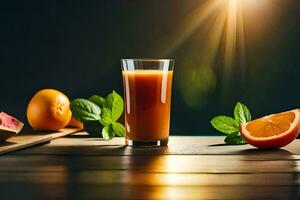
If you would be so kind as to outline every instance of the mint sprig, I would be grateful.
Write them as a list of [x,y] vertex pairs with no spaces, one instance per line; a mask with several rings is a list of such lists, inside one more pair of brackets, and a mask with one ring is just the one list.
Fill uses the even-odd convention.
[[227,135],[224,141],[227,144],[231,145],[235,145],[246,144],[247,143],[242,137],[240,133],[240,124],[245,123],[249,121],[251,121],[251,114],[247,106],[239,102],[238,101],[234,109],[234,118],[227,116],[220,115],[215,117],[211,120],[211,124],[215,129],[224,134]]
[[104,127],[102,131],[102,135],[104,139],[110,139],[114,137],[116,135],[123,137],[125,134],[125,129],[123,125],[116,121],[119,119],[123,112],[124,108],[124,103],[122,98],[119,94],[114,91],[108,95],[107,96],[103,105],[100,122]]
[[108,95],[104,98],[98,95],[94,95],[87,99],[79,98],[71,101],[70,108],[75,119],[79,121],[84,123],[84,128],[90,135],[99,137],[100,135],[106,140],[112,139],[115,135],[123,137],[125,134],[125,130],[124,125],[118,122],[118,121],[123,112],[124,108],[124,103],[122,97],[116,92],[114,91]]

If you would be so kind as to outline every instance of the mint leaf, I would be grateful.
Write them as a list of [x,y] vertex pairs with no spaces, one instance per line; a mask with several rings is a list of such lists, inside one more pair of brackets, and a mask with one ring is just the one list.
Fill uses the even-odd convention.
[[103,106],[105,102],[105,98],[102,97],[98,95],[93,95],[88,99],[91,101],[96,104],[101,108],[103,108]]
[[112,111],[108,108],[103,108],[102,110],[100,122],[105,126],[110,124],[114,122],[112,118]]
[[218,117],[214,117],[211,121],[212,126],[219,131],[223,133],[228,135],[229,134],[239,131],[239,126],[238,122],[233,119],[233,118],[225,116],[216,116]]
[[72,112],[72,114],[75,118],[77,120],[81,122],[83,122],[93,120],[99,120],[100,118],[101,110],[99,106],[98,106],[94,103],[86,99],[79,98],[71,101],[70,106],[70,108]]
[[219,131],[227,135],[224,141],[227,144],[234,145],[245,144],[247,143],[242,137],[239,130],[240,126],[240,124],[245,123],[249,121],[251,121],[251,114],[247,106],[239,102],[238,101],[234,109],[234,119],[230,117],[224,116],[220,116],[214,117],[211,121],[212,126]]
[[239,102],[238,101],[234,109],[234,116],[236,121],[240,123],[245,123],[249,121],[251,121],[251,114],[249,110],[246,105],[243,104]]
[[121,137],[124,137],[125,135],[125,128],[121,123],[117,122],[113,122],[112,125],[113,131],[114,129],[115,134]]
[[125,128],[122,124],[117,121],[123,113],[124,107],[124,103],[122,97],[114,91],[108,95],[104,98],[98,95],[92,95],[89,100],[85,99],[76,99],[71,102],[71,109],[73,114],[76,119],[84,123],[84,127],[87,132],[91,135],[97,137],[102,137],[106,140],[112,139],[116,135],[121,136],[125,136]]
[[105,140],[109,140],[113,138],[115,135],[115,133],[112,127],[112,124],[109,124],[105,126],[102,130],[102,135]]
[[111,121],[117,121],[120,117],[123,111],[124,107],[124,103],[122,98],[119,94],[114,91],[113,92],[109,94],[106,98],[103,108],[107,108],[111,110],[111,117],[110,115]]
[[235,132],[237,133],[233,133],[227,136],[226,137],[224,141],[226,144],[231,145],[236,145],[247,144],[247,143],[242,137],[239,132]]
[[88,134],[89,134],[94,137],[102,137],[102,129],[103,127],[99,120],[95,120],[93,121],[88,121],[84,122],[84,128]]

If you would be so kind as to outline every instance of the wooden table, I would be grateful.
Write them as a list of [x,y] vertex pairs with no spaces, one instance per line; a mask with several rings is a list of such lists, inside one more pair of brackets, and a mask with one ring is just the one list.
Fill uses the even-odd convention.
[[0,156],[0,199],[54,199],[58,198],[77,199],[220,199],[300,199],[300,179],[299,175],[300,167],[300,140],[295,141],[284,149],[264,151],[255,149],[248,145],[230,146],[223,144],[223,137],[171,137],[169,147],[157,148],[132,148],[123,146],[124,138],[116,138],[108,142],[101,139],[91,138],[84,133],[79,133],[71,136],[54,140],[49,143]]

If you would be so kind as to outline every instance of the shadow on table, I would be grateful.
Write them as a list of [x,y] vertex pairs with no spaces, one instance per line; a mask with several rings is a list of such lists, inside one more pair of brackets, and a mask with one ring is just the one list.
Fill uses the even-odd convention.
[[225,143],[221,143],[219,144],[212,144],[207,146],[211,147],[224,146],[237,146],[235,145],[229,145]]
[[283,149],[258,149],[254,148],[256,149],[247,149],[238,151],[242,154],[249,155],[266,154],[271,154],[269,155],[276,154],[278,155],[279,154],[285,156],[283,155],[288,156],[292,156],[293,154],[287,150]]
[[148,148],[135,148],[126,146],[110,145],[106,145],[102,146],[97,147],[102,150],[105,151],[105,154],[112,155],[124,155],[128,156],[141,155],[161,155],[168,154],[169,150],[168,147],[164,147]]
[[68,138],[91,138],[91,136],[87,134],[74,134],[66,136]]

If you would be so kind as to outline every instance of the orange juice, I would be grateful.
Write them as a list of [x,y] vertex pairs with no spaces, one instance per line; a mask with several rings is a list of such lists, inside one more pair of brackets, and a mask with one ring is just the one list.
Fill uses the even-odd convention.
[[153,70],[136,70],[132,71],[122,71],[125,99],[125,117],[126,139],[145,142],[168,139],[170,127],[170,120],[171,94],[173,71]]

